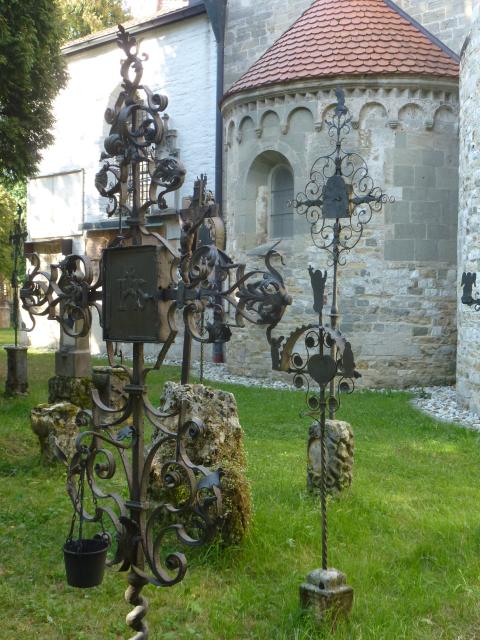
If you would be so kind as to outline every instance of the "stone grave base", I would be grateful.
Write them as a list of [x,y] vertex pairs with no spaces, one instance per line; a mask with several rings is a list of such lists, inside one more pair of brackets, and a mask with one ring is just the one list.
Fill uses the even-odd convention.
[[54,376],[48,380],[49,395],[48,402],[52,404],[59,402],[69,402],[82,408],[86,409],[91,408],[91,400],[92,380],[88,377],[82,377],[78,378],[63,376]]
[[305,582],[300,585],[300,599],[301,607],[305,609],[311,609],[316,621],[320,623],[329,622],[334,630],[339,619],[348,616],[353,606],[353,589],[346,584],[346,576],[341,572],[332,568],[327,570],[317,569],[311,572],[307,577]]
[[[185,419],[196,418],[202,420],[206,427],[206,432],[190,442],[187,447],[187,452],[191,461],[199,465],[203,465],[213,470],[222,468],[223,523],[220,535],[222,543],[226,545],[238,544],[243,538],[251,521],[252,508],[250,487],[245,475],[246,461],[243,439],[243,430],[239,421],[235,397],[230,393],[212,389],[200,384],[182,385],[167,381],[161,401],[163,411],[179,410],[182,403],[186,405]],[[150,487],[152,498],[162,499],[163,488],[160,473],[163,462],[173,458],[174,445],[170,443],[158,451],[151,474]],[[164,419],[164,424],[169,430],[176,431],[178,423],[178,416]],[[161,435],[160,431],[152,436],[152,445]]]
[[34,432],[39,437],[41,456],[46,463],[52,463],[56,460],[54,452],[55,446],[53,439],[69,460],[75,452],[75,443],[79,430],[76,424],[76,417],[81,410],[92,408],[91,393],[93,386],[97,388],[104,404],[118,408],[122,406],[124,395],[123,389],[128,380],[128,375],[124,370],[105,366],[93,367],[92,379],[84,377],[80,378],[72,378],[64,376],[54,376],[49,381],[49,403],[38,405],[31,410],[31,425]]

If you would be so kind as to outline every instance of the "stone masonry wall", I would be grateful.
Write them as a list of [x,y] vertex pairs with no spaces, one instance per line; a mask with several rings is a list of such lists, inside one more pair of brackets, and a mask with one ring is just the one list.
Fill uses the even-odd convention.
[[[480,68],[478,64],[480,53],[480,22],[478,17],[473,26],[469,42],[462,57],[460,93],[461,97],[460,170],[459,228],[458,241],[458,261],[459,277],[463,271],[480,272],[480,266],[480,88]],[[457,286],[458,314],[457,396],[462,405],[480,412],[480,314],[460,303],[461,293]]]
[[227,7],[227,17],[225,41],[225,90],[237,79],[259,58],[272,43],[281,36],[312,3],[312,0],[264,0],[260,2],[252,0],[229,0]]
[[[313,160],[332,151],[324,120],[335,101],[333,88],[341,84],[346,90],[346,101],[353,115],[353,128],[344,146],[364,156],[374,181],[397,201],[385,206],[383,213],[374,215],[361,240],[340,269],[340,326],[351,342],[364,385],[397,387],[452,382],[455,374],[456,327],[456,252],[458,181],[458,97],[455,83],[392,80],[345,80],[319,81],[303,91],[293,86],[273,88],[268,95],[252,94],[230,98],[224,106],[226,129],[226,182],[225,186],[228,252],[238,260],[247,260],[251,266],[260,266],[260,259],[248,253],[258,253],[258,246],[273,241],[270,226],[272,175],[278,165],[290,168],[294,177],[294,195],[304,190]],[[281,248],[287,262],[282,271],[294,301],[274,335],[287,335],[297,326],[315,321],[308,266],[325,269],[328,255],[313,247],[305,220],[294,212],[294,237],[282,239]],[[249,328],[236,332],[226,352],[229,369],[245,374],[270,375],[270,352],[262,330]]]

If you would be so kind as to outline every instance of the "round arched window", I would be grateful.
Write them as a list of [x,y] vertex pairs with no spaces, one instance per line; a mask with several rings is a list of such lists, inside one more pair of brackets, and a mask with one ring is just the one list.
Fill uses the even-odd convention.
[[287,166],[279,166],[274,169],[272,174],[271,189],[271,200],[270,233],[270,237],[289,237],[293,236],[293,209],[289,204],[294,200],[294,181],[292,172]]

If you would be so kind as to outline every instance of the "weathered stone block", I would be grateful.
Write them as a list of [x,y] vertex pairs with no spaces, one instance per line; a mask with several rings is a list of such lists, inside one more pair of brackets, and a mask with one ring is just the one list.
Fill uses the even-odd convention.
[[[243,430],[239,421],[235,397],[229,393],[209,388],[203,385],[182,385],[167,381],[162,398],[162,410],[170,412],[178,412],[183,403],[185,410],[184,419],[198,418],[206,425],[206,432],[187,444],[187,452],[191,461],[198,465],[203,465],[213,470],[221,468],[225,474],[222,478],[223,514],[223,523],[220,536],[223,545],[237,544],[243,539],[251,520],[252,508],[250,487],[245,475],[246,467],[246,458],[243,441]],[[153,497],[161,498],[164,491],[160,474],[162,462],[172,458],[173,445],[168,444],[157,452],[150,480],[150,490]],[[163,419],[163,425],[175,432],[178,426],[178,416]],[[159,430],[152,438],[152,445],[162,436]]]
[[425,238],[426,234],[426,225],[421,223],[414,224],[395,224],[395,239],[408,239]]
[[438,241],[430,239],[415,239],[415,259],[419,261],[434,261],[438,259]]
[[388,210],[388,214],[386,211],[386,221],[389,223],[401,223],[408,224],[410,221],[410,209],[411,203],[403,201],[399,201],[391,204]]
[[128,374],[125,370],[108,366],[93,366],[92,381],[93,385],[99,392],[100,397],[103,403],[114,408],[119,408],[123,406],[126,395],[124,391],[125,385],[129,383],[129,378]]
[[457,249],[457,244],[455,239],[450,240],[438,240],[438,256],[440,260],[444,260],[453,263],[456,261]]
[[55,376],[49,379],[48,383],[49,387],[49,404],[65,401],[70,402],[82,408],[87,409],[92,407],[91,392],[94,386],[98,390],[102,401],[109,406],[118,407],[123,404],[124,392],[123,390],[128,381],[128,373],[122,369],[105,366],[94,366],[92,372],[92,377],[75,378],[62,376]]
[[[352,485],[353,474],[354,450],[354,435],[350,424],[344,421],[334,420],[326,420],[326,442],[327,464],[326,482],[328,494],[335,495]],[[307,464],[307,486],[309,490],[316,491],[320,490],[320,483],[322,467],[321,458],[320,424],[315,422],[310,427],[309,434]]]
[[328,621],[334,629],[339,619],[343,617],[347,617],[351,610],[353,605],[353,589],[346,584],[346,576],[341,572],[332,568],[327,570],[317,569],[311,572],[307,577],[305,582],[300,585],[300,599],[301,607],[305,609],[311,608],[317,622],[321,623]]
[[422,157],[424,165],[435,167],[442,167],[445,162],[445,155],[442,151],[434,150],[422,150]]
[[456,234],[454,233],[454,229],[450,226],[438,224],[427,224],[427,239],[449,239],[456,238]]
[[31,410],[31,424],[33,432],[38,436],[40,445],[41,455],[45,463],[51,464],[56,461],[55,454],[55,445],[52,439],[55,439],[59,447],[64,453],[69,460],[75,452],[75,442],[79,429],[76,423],[77,416],[81,410],[81,408],[69,402],[59,402],[54,404],[42,404],[38,405]]
[[413,223],[426,222],[438,222],[439,218],[442,214],[442,204],[437,202],[411,202],[411,220]]
[[414,171],[412,166],[405,166],[397,165],[394,170],[394,179],[396,184],[403,186],[413,186],[414,182]]
[[414,243],[413,239],[397,239],[393,240],[386,240],[385,243],[384,255],[386,260],[398,261],[413,260],[414,258]]
[[80,378],[61,376],[57,375],[48,380],[49,396],[47,401],[51,404],[59,402],[69,402],[84,409],[91,408],[91,398],[92,382],[89,377],[84,377]]
[[55,371],[60,376],[68,378],[84,378],[89,376],[91,371],[91,357],[89,351],[84,349],[76,349],[75,346],[70,346],[66,347],[63,347],[55,352]]
[[427,327],[414,327],[413,330],[413,336],[428,336],[429,334],[429,328]]
[[429,166],[415,166],[415,186],[422,187],[434,187],[436,184],[436,178],[435,167]]

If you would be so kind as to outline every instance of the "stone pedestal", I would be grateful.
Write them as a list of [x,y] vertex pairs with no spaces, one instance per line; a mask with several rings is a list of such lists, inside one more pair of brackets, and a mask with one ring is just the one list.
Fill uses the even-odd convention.
[[0,301],[0,329],[5,329],[11,327],[11,315],[10,306],[6,300],[4,302]]
[[[354,451],[354,435],[350,424],[344,421],[334,420],[326,420],[326,429],[327,471],[326,477],[327,491],[330,495],[336,495],[351,486],[353,473]],[[309,432],[307,467],[307,486],[310,491],[316,491],[320,490],[321,464],[321,451],[320,426],[318,422],[314,422],[311,426]]]
[[[167,411],[179,411],[181,405],[184,401],[186,405],[185,419],[198,418],[206,425],[205,433],[187,443],[187,452],[189,457],[196,465],[203,465],[213,470],[222,469],[223,524],[220,534],[223,545],[237,544],[242,540],[250,524],[252,508],[250,487],[246,477],[246,459],[243,441],[243,430],[239,421],[235,397],[229,393],[209,388],[199,384],[191,385],[181,385],[171,382],[166,382],[162,399],[162,410]],[[174,445],[169,444],[160,449],[155,459],[150,481],[150,492],[153,499],[162,500],[166,490],[162,483],[161,474],[162,462],[172,459],[175,453]],[[164,426],[175,432],[178,425],[178,416],[163,420]],[[161,437],[161,432],[153,433],[152,444]]]
[[57,376],[76,378],[84,378],[91,375],[91,359],[88,340],[87,338],[76,338],[74,344],[69,344],[65,339],[69,336],[62,338],[60,347],[55,353],[55,372]]
[[28,379],[27,356],[27,346],[4,346],[7,353],[7,377],[5,389],[5,396],[12,397],[19,395],[28,395]]
[[76,423],[77,416],[81,410],[78,406],[68,402],[59,402],[54,404],[40,404],[33,408],[31,412],[31,424],[33,432],[38,436],[40,445],[41,455],[45,463],[50,464],[56,461],[55,452],[56,444],[65,455],[67,459],[71,458],[75,452],[75,443],[79,429]]
[[307,577],[305,582],[300,585],[300,599],[301,607],[305,609],[311,608],[315,618],[319,623],[326,622],[330,622],[333,629],[341,617],[347,617],[351,610],[353,605],[353,589],[346,584],[346,576],[341,572],[332,568],[327,570],[317,569],[311,572]]

